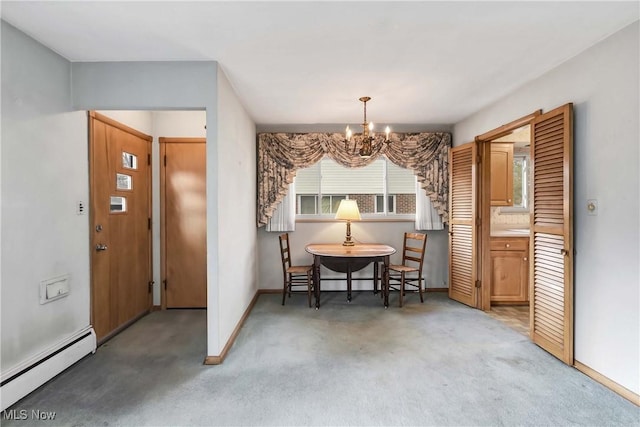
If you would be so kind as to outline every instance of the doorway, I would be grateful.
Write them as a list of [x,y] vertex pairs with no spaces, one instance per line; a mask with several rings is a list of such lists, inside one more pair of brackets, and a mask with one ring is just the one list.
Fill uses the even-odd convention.
[[[505,277],[512,275],[519,276],[520,283],[528,282],[529,311],[530,315],[529,334],[532,341],[567,364],[573,365],[573,111],[573,105],[569,103],[545,113],[538,111],[479,136],[472,142],[452,148],[450,158],[450,237],[449,241],[450,273],[449,296],[453,299],[488,312],[491,311],[494,274],[494,265],[499,266]],[[511,133],[530,124],[531,194],[530,217],[528,239],[523,236],[492,236],[491,218],[492,196],[492,142]],[[502,188],[502,196],[507,197],[514,191],[494,184],[496,194]],[[522,287],[516,295],[507,291],[503,298],[523,298]],[[518,241],[504,240],[503,237],[517,237]],[[502,169],[509,171],[507,161]]]
[[529,301],[529,245],[531,202],[531,161],[530,154],[531,136],[530,125],[526,124],[502,136],[489,141],[491,154],[489,179],[490,197],[490,284],[490,310],[488,314],[521,333],[529,335],[530,324]]
[[98,343],[102,343],[145,314],[150,311],[152,300],[151,228],[151,137],[96,112],[89,112],[90,185],[91,269],[91,321],[97,336]]

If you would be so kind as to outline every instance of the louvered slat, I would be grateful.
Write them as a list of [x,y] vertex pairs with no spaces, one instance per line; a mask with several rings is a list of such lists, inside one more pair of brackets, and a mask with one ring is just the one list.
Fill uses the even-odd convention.
[[531,247],[531,274],[532,298],[530,302],[532,317],[532,338],[536,343],[567,363],[573,364],[573,307],[572,256],[570,252],[572,245],[571,225],[572,123],[572,105],[568,104],[538,117],[532,122],[532,140],[533,186],[532,221],[533,237]]
[[458,301],[470,305],[474,304],[475,281],[474,262],[475,253],[474,246],[475,241],[473,224],[475,216],[473,178],[473,160],[475,156],[473,144],[468,144],[464,146],[454,147],[451,151],[450,168],[450,226],[450,283],[449,296]]
[[472,256],[472,251],[470,245],[471,239],[471,227],[463,225],[452,225],[452,274],[458,279],[454,284],[456,290],[464,295],[471,296],[472,285],[472,267],[473,263]]

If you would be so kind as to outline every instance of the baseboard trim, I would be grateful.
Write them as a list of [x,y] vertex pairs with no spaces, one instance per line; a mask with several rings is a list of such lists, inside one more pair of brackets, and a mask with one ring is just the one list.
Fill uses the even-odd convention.
[[51,347],[43,352],[12,369],[2,373],[0,389],[0,410],[3,411],[41,386],[89,354],[96,352],[96,336],[92,327],[88,326]]
[[112,331],[108,334],[97,341],[97,346],[100,347],[108,341],[132,325],[142,318],[151,312],[147,310],[128,321]]
[[427,288],[423,289],[423,291],[430,292],[448,292],[449,290],[449,288],[443,287],[437,287],[435,288]]
[[162,309],[163,308],[159,305],[153,305],[151,308],[150,312],[161,311]]
[[220,355],[216,356],[206,356],[203,363],[205,365],[218,365],[223,363],[229,351],[233,345],[241,329],[256,303],[259,296],[262,292],[259,289],[255,294],[253,298],[236,326],[234,330],[223,349]]
[[283,288],[277,288],[273,289],[259,289],[257,292],[260,294],[281,294],[283,290],[281,289]]
[[574,361],[574,367],[578,370],[604,386],[628,400],[637,406],[640,406],[640,395],[637,394],[612,380],[600,373],[578,361]]

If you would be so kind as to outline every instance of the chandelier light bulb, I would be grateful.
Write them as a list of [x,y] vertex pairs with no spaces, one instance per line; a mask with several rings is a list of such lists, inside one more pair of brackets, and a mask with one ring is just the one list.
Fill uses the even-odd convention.
[[[379,152],[381,148],[374,148],[378,145],[375,142],[375,135],[373,131],[375,123],[367,121],[366,103],[372,98],[366,96],[358,99],[363,102],[364,112],[362,125],[362,134],[357,134],[354,136],[349,126],[346,127],[345,132],[345,150],[349,150],[349,143],[353,141],[353,153],[356,153],[357,147],[360,147],[359,153],[361,157],[370,157],[374,152]],[[389,140],[390,130],[388,125],[385,130],[386,136],[385,140],[383,142],[388,144],[392,141]]]

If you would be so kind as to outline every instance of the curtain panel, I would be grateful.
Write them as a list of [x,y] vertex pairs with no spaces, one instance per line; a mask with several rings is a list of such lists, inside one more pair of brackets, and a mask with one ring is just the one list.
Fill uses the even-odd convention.
[[257,200],[257,226],[261,227],[267,224],[277,206],[286,194],[289,186],[293,181],[298,169],[309,167],[319,161],[326,155],[338,163],[346,167],[364,167],[383,155],[397,165],[412,170],[417,177],[419,184],[431,201],[433,206],[442,217],[444,222],[448,222],[448,158],[451,145],[451,133],[394,133],[390,135],[391,144],[383,144],[383,136],[375,139],[373,154],[368,158],[359,157],[358,149],[352,144],[345,146],[344,135],[340,133],[258,133],[257,166],[258,189]]

